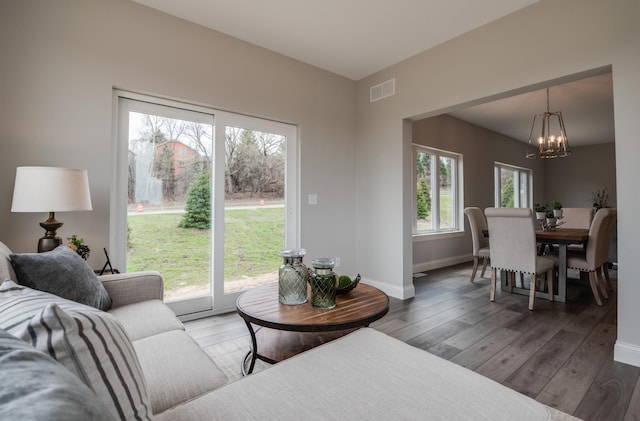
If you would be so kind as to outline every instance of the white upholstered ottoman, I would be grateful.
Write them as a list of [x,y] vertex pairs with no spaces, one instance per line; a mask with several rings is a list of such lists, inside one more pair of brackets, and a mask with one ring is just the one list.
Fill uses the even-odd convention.
[[163,413],[157,419],[185,420],[208,419],[241,420],[330,420],[334,419],[401,420],[520,420],[575,420],[576,418],[549,407],[474,372],[369,328],[363,328],[349,335],[296,356],[258,373],[237,381]]

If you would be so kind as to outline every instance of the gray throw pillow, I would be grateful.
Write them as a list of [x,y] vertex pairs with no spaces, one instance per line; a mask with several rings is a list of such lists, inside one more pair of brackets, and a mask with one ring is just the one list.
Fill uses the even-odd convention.
[[92,269],[84,260],[68,247],[62,245],[51,251],[42,253],[10,254],[11,262],[17,277],[18,284],[49,293],[103,310],[108,310],[111,306],[111,300],[106,290]]
[[0,384],[0,419],[7,420],[11,419],[24,421],[45,419],[54,421],[83,420],[112,420],[116,419],[97,395],[69,371],[50,357],[0,329],[0,372],[3,380]]

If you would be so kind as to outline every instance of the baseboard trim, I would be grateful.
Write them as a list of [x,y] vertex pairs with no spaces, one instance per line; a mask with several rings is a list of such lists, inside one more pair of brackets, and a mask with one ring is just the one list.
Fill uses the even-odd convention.
[[413,273],[415,273],[427,271],[446,267],[462,263],[465,263],[473,260],[473,257],[470,253],[465,255],[450,257],[442,259],[419,263],[413,265]]
[[397,298],[403,300],[411,298],[415,296],[415,289],[413,284],[407,285],[401,288],[383,282],[379,282],[371,279],[363,279],[362,282],[377,288],[381,290],[391,297]]
[[614,348],[614,361],[620,362],[638,367],[640,367],[640,346],[619,341],[616,341]]

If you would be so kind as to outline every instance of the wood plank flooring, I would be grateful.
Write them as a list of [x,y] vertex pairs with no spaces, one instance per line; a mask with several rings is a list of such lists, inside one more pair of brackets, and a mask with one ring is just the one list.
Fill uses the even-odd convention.
[[[390,313],[370,326],[409,344],[468,368],[546,404],[586,420],[640,420],[640,368],[613,362],[613,350],[617,329],[616,271],[611,271],[615,290],[601,308],[596,306],[588,285],[572,278],[568,286],[568,303],[553,303],[540,299],[536,299],[534,311],[528,311],[528,297],[500,292],[493,304],[489,300],[489,278],[478,278],[470,284],[471,263],[430,272],[427,276],[415,279],[416,297],[406,300],[390,299]],[[248,336],[244,322],[234,313],[184,323],[187,330],[202,347]],[[576,279],[578,273],[569,273]]]

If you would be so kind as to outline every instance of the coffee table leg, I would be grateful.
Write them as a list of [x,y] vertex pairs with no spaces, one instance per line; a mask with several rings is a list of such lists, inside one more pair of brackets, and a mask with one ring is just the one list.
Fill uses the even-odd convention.
[[[251,323],[245,320],[248,329],[251,337],[251,348],[243,360],[241,368],[243,377],[252,373],[254,369],[257,356],[257,342],[255,332],[252,327]],[[247,364],[249,364],[249,367],[247,371]]]

